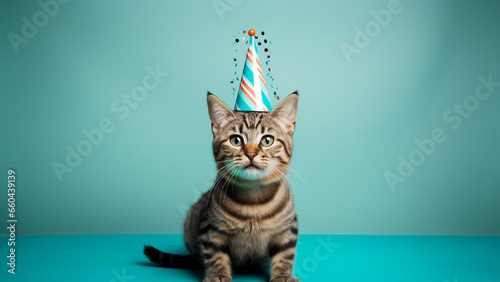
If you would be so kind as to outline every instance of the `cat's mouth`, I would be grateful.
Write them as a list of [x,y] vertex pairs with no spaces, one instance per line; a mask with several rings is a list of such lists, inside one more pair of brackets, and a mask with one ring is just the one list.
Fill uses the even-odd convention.
[[257,171],[262,170],[262,168],[252,163],[243,168],[246,170],[250,171],[254,170]]
[[264,173],[264,168],[254,164],[255,163],[251,163],[243,167],[243,170],[239,176],[243,178],[243,179],[252,180],[257,180],[262,178]]
[[251,163],[242,166],[238,169],[236,173],[240,179],[244,180],[248,180],[253,181],[262,179],[262,177],[264,177],[266,173],[266,169],[265,168],[255,164],[255,163],[251,162]]

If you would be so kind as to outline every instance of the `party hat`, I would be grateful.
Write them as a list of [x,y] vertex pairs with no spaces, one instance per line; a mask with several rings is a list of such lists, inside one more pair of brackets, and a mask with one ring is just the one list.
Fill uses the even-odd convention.
[[247,32],[250,37],[250,42],[247,53],[246,59],[241,78],[240,88],[238,92],[235,106],[235,110],[240,111],[271,111],[272,109],[266,85],[258,56],[257,48],[254,37],[255,35],[255,30],[251,29]]

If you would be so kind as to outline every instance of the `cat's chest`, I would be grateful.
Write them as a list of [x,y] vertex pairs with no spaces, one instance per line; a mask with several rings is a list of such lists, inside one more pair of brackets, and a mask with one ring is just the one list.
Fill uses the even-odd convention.
[[233,261],[237,264],[241,264],[261,258],[268,256],[268,249],[271,238],[271,234],[263,230],[251,230],[247,229],[237,233],[233,234],[229,240],[231,257]]

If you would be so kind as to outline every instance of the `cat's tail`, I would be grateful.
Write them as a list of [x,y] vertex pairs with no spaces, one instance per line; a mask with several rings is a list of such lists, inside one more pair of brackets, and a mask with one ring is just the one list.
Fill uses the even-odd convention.
[[144,253],[151,261],[160,265],[164,267],[170,268],[193,269],[202,269],[203,267],[202,263],[193,255],[177,255],[163,252],[151,246],[144,246]]

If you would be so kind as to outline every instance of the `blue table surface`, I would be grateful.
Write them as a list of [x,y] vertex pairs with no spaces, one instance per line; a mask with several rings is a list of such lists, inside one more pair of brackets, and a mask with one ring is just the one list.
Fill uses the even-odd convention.
[[[417,236],[363,236],[341,235],[301,235],[299,239],[295,264],[295,274],[303,281],[433,281],[437,282],[500,281],[500,237]],[[181,254],[186,252],[181,235],[64,235],[60,236],[16,236],[16,275],[8,274],[7,257],[8,253],[7,237],[1,237],[2,269],[0,275],[0,281],[107,281],[111,282],[140,281],[202,281],[202,271],[160,268],[150,263],[142,253],[144,244],[150,244],[164,251]],[[239,274],[232,277],[235,282],[268,281],[263,275]]]

